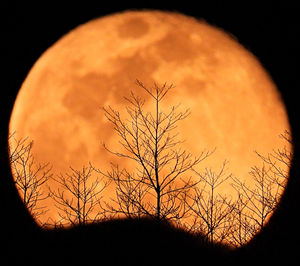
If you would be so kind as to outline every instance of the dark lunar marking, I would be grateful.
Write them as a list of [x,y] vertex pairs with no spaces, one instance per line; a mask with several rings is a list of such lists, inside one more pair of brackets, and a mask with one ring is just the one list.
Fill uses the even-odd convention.
[[[137,53],[130,57],[125,57],[121,56],[115,59],[115,64],[118,71],[107,79],[105,81],[106,87],[114,91],[113,95],[115,102],[124,102],[124,97],[128,97],[132,91],[138,94],[142,91],[139,87],[135,85],[136,78],[140,80],[147,86],[153,86],[155,81],[152,77],[153,72],[157,69],[159,65],[156,60],[146,56],[144,57],[139,54],[141,53]],[[145,99],[149,97],[146,93],[142,95]],[[158,81],[158,83],[162,83],[166,81]]]
[[170,62],[174,61],[180,63],[189,60],[193,60],[199,53],[199,45],[192,41],[187,33],[181,32],[176,32],[172,30],[162,39],[158,41],[155,45],[156,50],[160,57],[164,59],[165,61]]
[[119,36],[122,38],[139,38],[144,35],[149,31],[149,25],[141,18],[131,18],[123,24],[119,26],[118,31]]
[[[79,139],[79,141],[78,146],[74,149],[69,152],[70,156],[71,159],[72,157],[72,164],[75,165],[81,165],[85,164],[86,166],[89,162],[88,161],[88,150],[86,144],[82,142],[81,143]],[[85,160],[87,161],[82,161]]]
[[107,93],[103,87],[103,79],[101,75],[96,73],[89,73],[83,77],[74,77],[72,80],[72,88],[69,90],[67,92],[63,99],[63,104],[72,114],[77,115],[83,118],[92,119],[96,116],[99,111],[99,109],[103,104],[107,97]]
[[[72,80],[72,87],[66,94],[63,99],[64,106],[71,112],[73,116],[78,116],[82,118],[87,122],[93,124],[91,128],[98,137],[99,135],[99,149],[100,147],[100,139],[110,139],[114,134],[113,129],[109,123],[104,124],[99,120],[103,119],[103,110],[101,109],[107,99],[113,99],[112,106],[113,108],[115,103],[126,104],[124,97],[128,97],[131,91],[141,96],[147,100],[149,96],[141,90],[142,89],[135,84],[136,79],[141,80],[147,87],[152,87],[155,81],[152,76],[153,72],[159,67],[157,61],[146,56],[141,56],[140,53],[137,53],[130,57],[119,56],[119,57],[113,60],[112,64],[115,68],[115,72],[111,75],[106,75],[99,73],[90,73],[82,77],[74,77]],[[166,81],[156,81],[158,84],[162,84]],[[123,109],[119,109],[120,112],[125,111],[125,105]]]
[[207,84],[205,81],[198,79],[197,79],[194,77],[190,76],[185,78],[184,79],[182,83],[185,87],[187,91],[186,92],[190,95],[197,96],[200,92],[203,93],[203,92],[206,88]]
[[[68,152],[68,148],[66,144],[62,139],[64,139],[63,132],[57,133],[57,124],[60,123],[59,127],[62,128],[61,125],[64,120],[60,116],[60,120],[55,124],[54,119],[45,118],[38,123],[31,131],[31,136],[34,136],[34,146],[33,144],[34,155],[36,162],[44,163],[49,162],[59,169],[63,169],[65,167],[65,163],[62,159],[62,156],[66,150]],[[57,151],[59,146],[59,152]]]

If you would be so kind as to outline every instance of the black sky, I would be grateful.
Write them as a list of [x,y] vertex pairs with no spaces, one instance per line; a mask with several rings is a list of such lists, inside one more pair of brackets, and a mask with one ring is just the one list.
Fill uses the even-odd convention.
[[[5,219],[5,227],[2,227],[2,231],[11,232],[17,227],[19,232],[30,230],[31,222],[19,205],[19,201],[9,179],[9,170],[6,160],[5,146],[9,116],[17,93],[29,70],[42,53],[63,35],[78,25],[97,17],[129,9],[156,9],[183,12],[182,13],[204,19],[209,23],[220,27],[234,35],[240,43],[256,55],[271,75],[281,92],[286,104],[292,128],[292,132],[295,142],[295,150],[296,164],[292,171],[293,176],[284,199],[283,206],[275,217],[268,230],[261,236],[265,238],[259,242],[260,248],[268,250],[272,246],[272,251],[281,250],[283,256],[292,256],[289,250],[292,246],[290,242],[298,231],[296,216],[297,208],[299,212],[298,198],[299,186],[299,164],[297,160],[299,151],[299,120],[298,116],[299,104],[299,61],[300,19],[294,2],[282,1],[256,1],[208,1],[190,1],[193,5],[185,1],[177,1],[178,4],[152,5],[137,6],[127,5],[116,1],[89,1],[77,1],[70,1],[70,4],[59,4],[52,2],[42,1],[37,5],[28,5],[26,0],[22,4],[11,1],[9,5],[1,7],[4,20],[1,31],[1,38],[4,45],[2,60],[2,65],[5,69],[2,78],[1,99],[1,154],[0,200],[4,205],[4,210],[1,214],[2,220]],[[7,219],[7,213],[16,220]]]

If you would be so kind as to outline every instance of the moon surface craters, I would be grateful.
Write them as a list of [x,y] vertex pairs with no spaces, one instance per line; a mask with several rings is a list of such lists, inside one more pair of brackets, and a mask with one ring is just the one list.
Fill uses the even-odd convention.
[[151,97],[134,84],[137,78],[149,88],[155,84],[172,83],[177,87],[169,92],[167,100],[161,104],[164,111],[179,104],[182,109],[190,108],[191,114],[186,120],[181,121],[178,129],[187,150],[196,156],[204,149],[218,148],[215,154],[204,163],[216,168],[225,159],[230,160],[230,171],[239,178],[247,177],[249,168],[258,162],[253,150],[268,152],[281,145],[278,137],[289,125],[285,109],[275,85],[256,58],[228,34],[222,30],[191,18],[172,12],[150,12],[127,12],[97,19],[80,26],[69,33],[47,50],[35,64],[23,84],[15,104],[10,123],[10,132],[17,131],[21,137],[28,137],[34,140],[34,156],[37,162],[49,162],[53,167],[54,174],[67,172],[70,165],[78,169],[90,161],[97,167],[105,169],[110,166],[110,162],[121,165],[127,164],[125,159],[120,160],[108,152],[101,146],[103,142],[114,151],[119,151],[120,147],[118,136],[111,125],[107,120],[101,107],[111,106],[125,116],[127,103],[124,98],[129,96],[132,91],[146,100],[145,109],[151,104]]
[[155,47],[156,52],[161,58],[167,62],[183,63],[188,60],[192,60],[199,55],[199,47],[196,43],[189,41],[189,35],[183,32],[179,32],[171,31],[165,35],[165,37],[160,40],[156,42]]
[[119,37],[124,38],[139,38],[147,34],[150,28],[149,24],[139,17],[135,17],[128,19],[122,24],[118,27],[118,33]]

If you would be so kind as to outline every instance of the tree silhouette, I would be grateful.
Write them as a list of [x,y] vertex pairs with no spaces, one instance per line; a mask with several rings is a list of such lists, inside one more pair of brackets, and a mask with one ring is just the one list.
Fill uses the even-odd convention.
[[[293,156],[293,150],[289,149],[285,146],[281,149],[275,149],[270,153],[269,153],[265,156],[260,153],[256,152],[257,154],[262,160],[269,168],[270,170],[268,174],[268,178],[274,183],[275,183],[280,187],[278,188],[282,190],[286,187],[289,175],[289,169],[291,168],[291,164]],[[292,145],[292,140],[290,132],[286,131],[284,133],[279,136],[284,140],[284,141],[290,145]]]
[[[149,89],[141,82],[137,80],[137,85],[152,99],[151,111],[146,111],[145,100],[132,92],[126,100],[128,104],[126,108],[127,119],[111,106],[103,108],[106,117],[120,138],[121,150],[113,151],[104,144],[104,148],[110,153],[120,158],[127,158],[135,164],[135,170],[122,169],[116,164],[111,164],[111,170],[104,172],[90,165],[79,170],[70,167],[70,172],[53,177],[49,164],[36,164],[32,152],[33,142],[26,139],[17,140],[12,133],[9,138],[9,159],[16,186],[25,205],[36,219],[48,210],[40,203],[50,196],[54,200],[60,219],[59,221],[51,221],[55,227],[67,224],[87,224],[107,217],[122,216],[133,218],[152,217],[159,221],[164,220],[172,221],[190,231],[206,235],[209,242],[225,242],[235,246],[241,246],[248,242],[265,224],[278,205],[288,180],[293,153],[289,146],[274,150],[266,155],[256,152],[262,163],[251,168],[247,182],[226,173],[228,161],[224,162],[219,170],[207,168],[203,171],[195,171],[196,166],[213,152],[202,152],[197,158],[179,146],[183,141],[179,140],[176,130],[179,122],[190,116],[190,110],[179,111],[180,104],[164,111],[161,104],[173,87],[166,84]],[[112,180],[115,186],[115,197],[109,202],[105,202],[105,209],[100,201],[104,190]],[[229,181],[236,192],[236,200],[220,193],[219,187]],[[55,190],[48,186],[49,194],[45,193],[42,189],[50,178],[60,186]],[[292,144],[291,135],[287,131],[279,136],[290,145]],[[100,173],[102,177],[95,177]]]
[[[249,241],[258,231],[262,229],[269,217],[274,212],[280,201],[281,196],[286,186],[289,175],[289,171],[293,154],[285,145],[284,148],[275,150],[265,156],[257,152],[256,153],[262,160],[262,166],[253,166],[250,171],[249,174],[251,178],[252,184],[248,184],[236,178],[233,178],[233,187],[237,190],[238,199],[234,204],[234,219],[235,223],[232,226],[231,234],[228,241],[235,245],[240,246]],[[291,140],[290,133],[287,131],[283,134],[279,136],[291,145]]]
[[9,160],[10,164],[18,160],[19,157],[23,156],[26,151],[28,150],[28,146],[31,142],[28,143],[28,142],[27,138],[23,139],[16,139],[15,136],[15,132],[11,134],[10,134],[8,139],[9,143],[8,151],[9,155]]
[[269,215],[274,209],[276,205],[277,201],[277,189],[273,187],[275,185],[272,180],[268,179],[268,173],[271,169],[266,169],[266,167],[262,165],[262,169],[256,166],[249,172],[255,184],[251,186],[235,178],[234,181],[234,186],[237,190],[239,194],[243,195],[247,199],[247,203],[244,208],[251,211],[245,215],[258,225],[261,230],[266,220]]
[[257,231],[257,226],[252,222],[251,215],[247,214],[247,211],[249,214],[249,212],[246,208],[248,201],[246,197],[239,191],[238,192],[238,197],[236,201],[231,203],[229,203],[233,208],[232,217],[232,221],[230,225],[230,230],[229,235],[226,239],[226,242],[232,245],[233,246],[241,246],[248,242],[255,234]]
[[251,169],[250,174],[252,178],[253,184],[248,184],[236,178],[233,179],[233,186],[236,190],[238,195],[238,200],[235,204],[235,214],[238,216],[235,218],[236,224],[232,226],[236,226],[239,230],[233,230],[232,237],[235,242],[236,240],[238,245],[244,244],[255,235],[258,231],[262,229],[271,213],[275,210],[278,202],[278,185],[268,178],[268,172],[271,170],[263,166],[260,168],[256,166]]
[[28,141],[28,139],[22,139],[18,140],[14,137],[13,133],[9,138],[10,141],[9,154],[10,163],[13,175],[15,180],[15,184],[22,199],[24,203],[27,208],[36,219],[47,211],[45,206],[41,206],[40,202],[48,198],[48,194],[44,194],[42,187],[49,179],[52,176],[51,171],[51,167],[47,164],[37,164],[35,161],[32,153],[33,141]]
[[87,167],[83,166],[82,170],[77,170],[71,167],[70,168],[71,172],[64,175],[60,174],[57,178],[52,179],[61,186],[54,190],[49,187],[50,194],[56,204],[54,205],[58,208],[60,219],[59,224],[69,223],[82,225],[91,222],[97,221],[105,215],[105,212],[100,203],[101,198],[101,194],[108,185],[108,182],[98,178],[95,179],[93,175],[95,169],[90,165]]
[[149,216],[158,219],[177,220],[182,218],[187,214],[186,198],[188,191],[197,184],[187,172],[210,154],[209,152],[203,152],[197,157],[193,158],[192,154],[177,147],[183,142],[177,139],[178,134],[173,132],[177,127],[177,123],[189,116],[190,111],[186,110],[181,112],[177,111],[179,106],[172,106],[169,111],[163,111],[161,107],[161,103],[165,98],[167,94],[173,87],[173,85],[168,86],[165,84],[160,87],[155,84],[153,88],[149,89],[141,82],[137,80],[137,85],[143,89],[150,96],[153,101],[153,112],[146,112],[144,109],[145,100],[131,92],[130,97],[125,99],[129,104],[126,109],[129,119],[122,118],[119,112],[110,106],[103,108],[107,119],[111,122],[115,130],[121,139],[120,143],[126,152],[115,152],[104,146],[109,152],[121,158],[127,158],[136,163],[136,170],[134,174],[125,169],[120,170],[118,165],[112,165],[111,170],[103,174],[116,183],[116,193],[115,206],[109,205],[111,211],[115,213],[121,213],[131,217]]
[[226,169],[227,161],[224,161],[219,171],[217,172],[207,168],[205,169],[204,173],[202,173],[195,171],[200,181],[198,185],[193,188],[193,193],[188,197],[192,200],[189,206],[192,212],[192,216],[194,217],[194,221],[192,230],[200,231],[208,237],[209,242],[221,242],[229,236],[232,219],[233,205],[229,203],[230,201],[227,197],[217,192],[217,188],[233,176],[230,174],[226,174]]

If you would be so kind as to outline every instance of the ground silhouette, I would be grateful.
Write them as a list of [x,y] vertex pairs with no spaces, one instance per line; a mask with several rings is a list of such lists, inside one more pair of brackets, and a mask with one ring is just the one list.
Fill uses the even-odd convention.
[[168,222],[158,222],[152,219],[127,219],[116,219],[95,224],[50,230],[37,229],[31,236],[23,250],[23,254],[14,257],[14,263],[25,265],[107,265],[200,265],[205,261],[209,261],[214,264],[228,261],[230,250],[228,247],[217,244],[209,244],[206,238],[198,234],[195,235],[173,226]]
[[[274,262],[283,259],[282,255],[288,254],[286,249],[290,249],[289,254],[294,254],[290,248],[295,244],[276,245],[282,236],[274,234],[274,229],[273,225],[268,226],[249,243],[243,247],[235,249],[221,244],[211,244],[207,238],[200,234],[192,234],[165,221],[158,222],[152,219],[133,219],[126,218],[105,221],[98,223],[55,229],[44,229],[37,227],[29,227],[22,235],[14,236],[15,240],[4,255],[4,259],[8,257],[7,263],[1,265],[201,265],[205,264],[212,265],[270,265]],[[284,261],[288,263],[294,256],[284,257]],[[274,245],[269,242],[273,238]]]

